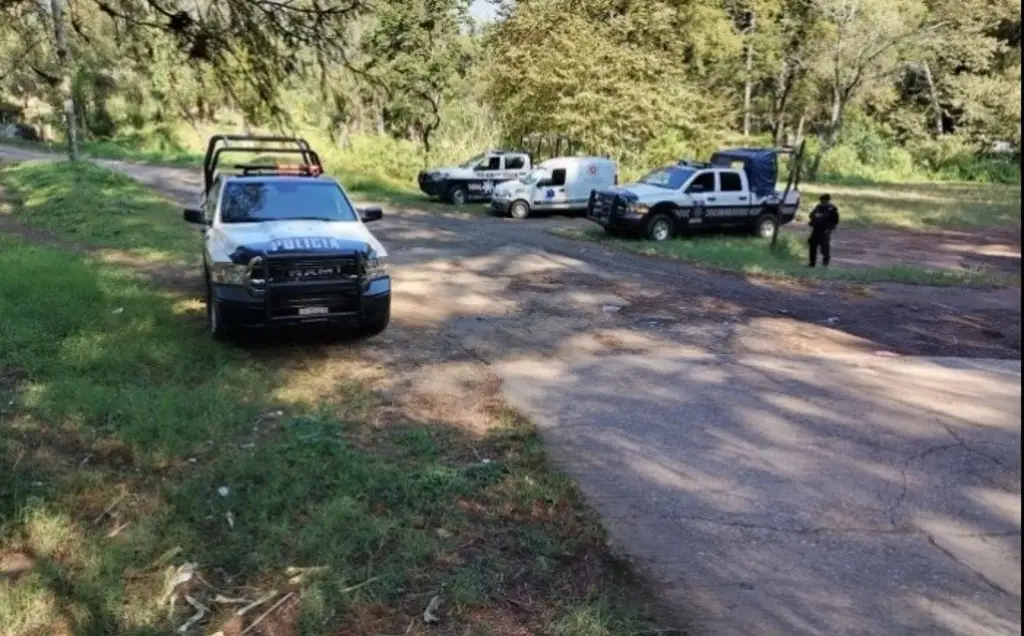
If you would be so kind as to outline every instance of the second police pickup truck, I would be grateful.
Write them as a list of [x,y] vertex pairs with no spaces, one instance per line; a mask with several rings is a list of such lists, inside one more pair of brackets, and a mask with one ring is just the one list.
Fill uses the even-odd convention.
[[[707,164],[684,161],[653,170],[635,183],[592,192],[588,203],[587,218],[601,225],[611,234],[638,234],[654,241],[664,241],[678,234],[704,229],[744,229],[766,238],[772,237],[780,226],[794,220],[800,201],[800,195],[794,183],[792,172],[786,190],[779,192],[776,187],[779,150],[771,148],[740,148],[716,152]],[[798,165],[802,153],[798,153],[794,164]]]
[[437,197],[449,203],[461,205],[471,201],[482,201],[489,200],[494,189],[498,184],[526,176],[533,168],[530,154],[523,152],[493,149],[476,156],[456,166],[443,167],[420,172],[418,176],[418,184],[421,191],[431,197]]

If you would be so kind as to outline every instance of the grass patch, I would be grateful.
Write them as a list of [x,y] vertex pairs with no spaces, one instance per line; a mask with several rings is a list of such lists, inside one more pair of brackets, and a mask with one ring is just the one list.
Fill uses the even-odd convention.
[[[493,629],[576,635],[641,633],[657,627],[631,590],[634,583],[607,555],[602,530],[571,482],[549,468],[540,442],[529,425],[511,412],[495,412],[493,428],[481,437],[435,424],[375,425],[377,404],[371,380],[354,380],[353,370],[365,370],[350,350],[335,361],[320,347],[267,354],[212,343],[204,332],[200,302],[154,287],[135,271],[87,254],[68,253],[0,235],[0,473],[0,562],[26,561],[31,565],[15,578],[0,573],[0,635],[21,636],[33,633],[109,636],[171,633],[194,613],[185,593],[212,610],[191,633],[212,633],[228,622],[235,607],[214,602],[216,594],[254,599],[271,590],[295,593],[266,622],[278,633],[345,634],[405,633],[434,596],[442,598],[440,634],[488,633]],[[164,203],[128,197],[123,212],[152,222],[152,232],[115,214],[107,225],[97,221],[97,210],[111,213],[105,198],[125,193],[119,181],[91,168],[73,172],[41,164],[5,170],[3,179],[26,185],[32,171],[42,170],[47,183],[21,192],[31,210],[17,213],[34,224],[55,228],[54,214],[80,239],[165,251],[180,257],[195,250],[194,235],[181,225],[181,240],[165,234],[160,225],[177,211]],[[188,563],[199,574],[174,591],[174,611],[166,597],[168,578]],[[295,386],[313,375],[317,391]],[[250,624],[270,603],[245,617]]]
[[0,186],[20,200],[20,205],[13,207],[14,216],[26,224],[71,241],[79,241],[91,247],[127,250],[143,255],[149,260],[195,262],[200,254],[197,232],[188,230],[188,226],[183,222],[180,209],[169,204],[166,199],[127,176],[86,162],[73,166],[67,162],[43,162],[0,164]]
[[815,184],[808,184],[801,186],[806,201],[815,202],[820,194],[830,193],[840,209],[843,226],[870,226],[922,230],[998,227],[1019,224],[1021,219],[1021,191],[1019,186],[959,183],[916,183],[888,185],[882,184],[856,186]]
[[[470,205],[457,209],[452,206],[431,200],[424,196],[415,185],[380,172],[370,172],[351,165],[342,154],[328,146],[326,153],[321,154],[327,173],[337,178],[351,197],[359,201],[388,205],[394,207],[410,207],[437,212],[454,212],[485,213],[485,207],[478,205]],[[164,147],[132,143],[127,139],[84,142],[80,149],[84,158],[107,159],[144,164],[194,168],[202,168],[205,147],[186,148],[170,145]],[[54,142],[31,142],[3,139],[0,145],[7,145],[45,152],[66,153],[66,146]],[[281,160],[294,164],[295,156],[282,156]]]
[[1020,285],[1020,278],[1010,278],[1000,273],[986,270],[936,270],[913,267],[839,268],[835,267],[810,269],[806,267],[806,244],[798,237],[780,233],[775,251],[765,239],[746,236],[697,236],[690,238],[683,237],[660,243],[636,239],[611,237],[599,227],[581,229],[571,228],[558,228],[550,231],[554,234],[572,239],[596,242],[619,249],[651,256],[672,258],[711,268],[776,279],[813,279],[868,283],[887,282],[944,286],[971,286]]

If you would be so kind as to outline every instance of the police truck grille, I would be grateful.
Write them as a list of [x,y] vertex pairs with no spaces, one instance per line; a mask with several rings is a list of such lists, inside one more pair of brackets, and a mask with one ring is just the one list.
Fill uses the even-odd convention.
[[599,219],[606,219],[610,217],[614,206],[615,196],[606,194],[598,193],[595,198],[593,209],[593,216]]
[[269,269],[269,283],[280,283],[308,281],[334,281],[353,280],[359,275],[358,266],[358,261],[355,257],[341,258],[317,259],[275,260],[271,261]]

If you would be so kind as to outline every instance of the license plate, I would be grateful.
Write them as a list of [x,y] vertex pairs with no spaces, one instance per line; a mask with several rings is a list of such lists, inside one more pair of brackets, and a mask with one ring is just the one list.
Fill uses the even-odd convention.
[[329,309],[326,307],[315,306],[313,307],[305,307],[299,308],[298,312],[300,316],[320,315],[329,313]]

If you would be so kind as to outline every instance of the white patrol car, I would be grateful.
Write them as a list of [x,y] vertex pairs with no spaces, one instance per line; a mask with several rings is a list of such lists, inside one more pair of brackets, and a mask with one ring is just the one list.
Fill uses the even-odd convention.
[[478,155],[456,166],[444,167],[418,173],[418,183],[421,191],[429,196],[436,197],[457,205],[461,205],[469,201],[484,201],[490,199],[492,192],[498,184],[525,176],[532,170],[532,159],[528,153],[495,149]]
[[615,186],[617,182],[617,165],[613,160],[602,157],[559,157],[544,161],[523,178],[503,183],[495,187],[491,200],[491,209],[516,219],[524,219],[534,212],[557,211],[561,212],[586,211],[591,191]]
[[656,241],[666,240],[679,233],[703,229],[744,229],[766,238],[771,238],[779,226],[794,220],[800,201],[800,193],[795,187],[782,192],[776,191],[777,153],[776,149],[752,149],[745,148],[717,152],[709,165],[683,161],[676,165],[655,169],[635,183],[594,192],[588,204],[587,217],[614,234],[639,234]]
[[[391,283],[386,262],[388,252],[363,223],[381,219],[381,208],[356,209],[337,180],[323,175],[319,159],[304,140],[278,137],[218,135],[210,139],[204,169],[204,189],[200,208],[184,210],[184,220],[203,227],[203,273],[205,282],[208,326],[212,335],[219,338],[229,334],[235,326],[257,327],[311,323],[328,323],[350,327],[365,335],[374,335],[386,329],[390,318]],[[242,164],[234,166],[242,174],[217,174],[218,157],[226,151],[265,154],[301,154],[306,163],[300,165]],[[292,147],[232,147],[229,143],[287,143]]]

